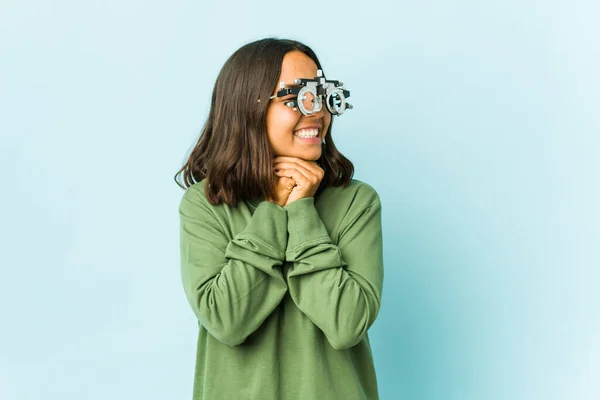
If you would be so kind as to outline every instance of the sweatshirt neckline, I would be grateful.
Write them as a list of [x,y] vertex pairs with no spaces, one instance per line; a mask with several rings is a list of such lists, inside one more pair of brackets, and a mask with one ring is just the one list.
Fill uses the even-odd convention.
[[248,203],[252,205],[253,207],[257,207],[259,203],[263,201],[265,199],[260,198],[256,197],[258,198],[255,198],[248,200]]

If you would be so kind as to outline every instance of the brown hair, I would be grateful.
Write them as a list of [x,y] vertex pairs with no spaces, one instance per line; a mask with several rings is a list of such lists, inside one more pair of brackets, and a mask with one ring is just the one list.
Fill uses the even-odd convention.
[[[174,177],[176,183],[184,189],[206,178],[205,194],[212,205],[223,203],[235,206],[240,199],[248,200],[269,197],[276,178],[272,170],[272,163],[275,156],[268,139],[266,127],[266,113],[269,101],[256,102],[260,99],[268,99],[277,85],[284,56],[290,51],[299,50],[307,55],[322,69],[320,62],[313,50],[298,41],[273,38],[267,38],[244,45],[229,57],[219,73],[213,91],[209,114],[200,136],[187,161]],[[331,133],[333,117],[321,149],[322,153],[317,163],[324,170],[325,175],[315,196],[323,189],[330,186],[348,186],[354,173],[353,163],[341,154],[335,146]],[[183,186],[178,179],[178,175],[183,175]]]

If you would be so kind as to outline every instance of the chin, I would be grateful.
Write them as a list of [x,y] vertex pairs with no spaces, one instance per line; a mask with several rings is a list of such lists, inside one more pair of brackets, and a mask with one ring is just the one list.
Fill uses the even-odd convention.
[[308,154],[300,155],[296,156],[296,157],[309,161],[317,161],[321,156],[321,152],[319,152],[317,153]]
[[314,151],[312,152],[281,152],[284,154],[276,154],[279,156],[292,157],[302,159],[308,161],[317,161],[321,156],[321,151]]

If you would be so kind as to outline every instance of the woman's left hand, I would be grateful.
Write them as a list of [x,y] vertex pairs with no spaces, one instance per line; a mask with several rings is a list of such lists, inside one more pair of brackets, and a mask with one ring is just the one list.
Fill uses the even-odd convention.
[[314,196],[324,176],[324,170],[314,161],[307,161],[299,158],[279,156],[274,159],[274,169],[279,169],[274,173],[281,177],[291,177],[297,183],[287,200],[286,205],[294,201],[302,198]]

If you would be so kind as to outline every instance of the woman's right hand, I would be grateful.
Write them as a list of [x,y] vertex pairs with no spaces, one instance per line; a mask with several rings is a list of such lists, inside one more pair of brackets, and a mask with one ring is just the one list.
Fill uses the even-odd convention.
[[289,177],[281,177],[274,175],[274,183],[273,188],[271,192],[271,196],[266,199],[266,200],[277,204],[282,207],[285,205],[292,191],[296,185],[295,180]]

